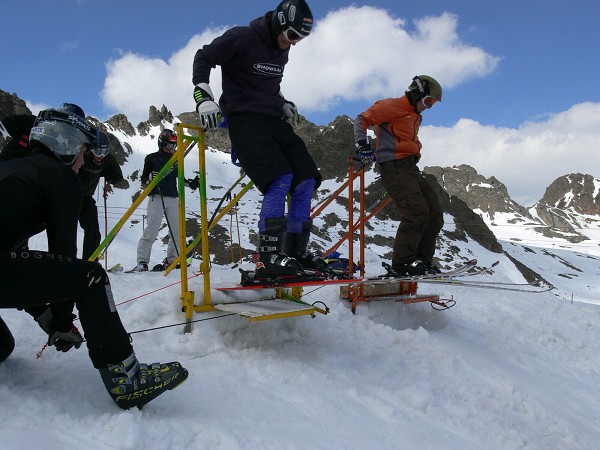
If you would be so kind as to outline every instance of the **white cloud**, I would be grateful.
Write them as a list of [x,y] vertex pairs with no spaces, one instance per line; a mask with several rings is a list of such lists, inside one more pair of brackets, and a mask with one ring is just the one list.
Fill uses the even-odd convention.
[[329,13],[326,17],[318,21],[311,36],[292,49],[290,61],[286,67],[282,89],[286,96],[293,99],[303,111],[324,111],[345,100],[352,101],[362,99],[373,100],[381,97],[402,96],[414,74],[426,74],[434,77],[445,87],[450,88],[458,85],[471,78],[484,76],[495,70],[500,59],[487,54],[481,49],[464,44],[457,35],[457,16],[447,13],[434,17],[427,17],[415,22],[415,31],[408,31],[404,20],[393,17],[385,10],[368,6],[360,7],[353,6]]
[[47,104],[41,103],[34,103],[29,100],[26,99],[24,100],[27,106],[31,111],[33,115],[37,115],[40,111],[54,107],[56,107]]
[[485,126],[473,120],[461,119],[452,128],[423,126],[420,133],[423,146],[421,166],[450,166],[462,164],[471,165],[481,174],[487,177],[493,176],[506,185],[512,198],[523,206],[530,206],[543,196],[545,188],[555,179],[568,173],[585,173],[600,178],[600,136],[600,103],[587,102],[575,105],[568,110],[551,116],[543,121],[525,123],[516,129]]
[[68,41],[63,44],[59,47],[61,52],[65,52],[78,49],[82,43],[78,40],[74,40],[72,41]]
[[[428,74],[438,79],[445,88],[452,88],[473,79],[483,77],[494,71],[500,59],[462,41],[457,32],[457,16],[448,13],[415,21],[411,29],[406,22],[379,8],[352,6],[332,12],[318,21],[310,37],[291,49],[291,58],[286,68],[282,88],[284,95],[295,102],[305,115],[342,106],[345,101],[366,100],[402,95],[410,79],[416,74]],[[421,134],[424,145],[422,166],[470,164],[486,177],[494,176],[506,185],[515,200],[527,206],[540,199],[544,190],[554,179],[567,173],[578,171],[599,177],[600,157],[599,152],[600,104],[583,103],[539,121],[526,123],[515,129],[484,126],[470,119],[462,119],[452,127],[428,127],[426,115]],[[134,124],[147,119],[150,104],[160,108],[164,103],[174,114],[194,110],[191,79],[193,58],[197,50],[224,32],[227,27],[208,29],[196,36],[167,60],[131,53],[126,53],[107,63],[107,75],[102,95],[104,103],[114,110],[125,113]],[[218,68],[211,73],[211,87],[216,97],[221,95],[221,74]]]
[[[115,110],[126,114],[134,125],[148,119],[149,106],[153,105],[159,108],[164,104],[175,114],[195,110],[195,104],[193,100],[192,67],[194,56],[197,50],[224,32],[226,28],[206,29],[202,34],[195,36],[181,49],[176,52],[166,61],[159,58],[154,58],[129,52],[125,53],[117,59],[111,60],[106,64],[107,74],[101,96],[105,104]],[[216,95],[220,95],[221,74],[219,70],[214,70],[211,76],[211,85],[220,88],[212,90]]]
[[[484,76],[496,69],[499,59],[478,48],[467,45],[461,41],[457,33],[457,16],[447,13],[434,17],[427,17],[415,22],[414,30],[406,30],[405,21],[380,8],[352,6],[332,12],[318,21],[310,37],[291,49],[291,59],[286,67],[282,87],[283,94],[294,101],[305,114],[315,111],[325,111],[347,100],[374,99],[380,96],[402,95],[410,79],[416,74],[426,73],[437,78],[444,87],[453,87],[471,78]],[[150,104],[159,107],[165,104],[175,113],[194,110],[191,79],[193,58],[196,50],[224,32],[226,27],[208,29],[191,39],[184,48],[173,54],[167,61],[133,53],[127,53],[107,63],[107,75],[101,96],[106,105],[115,110],[126,114],[134,124],[147,119]],[[216,97],[221,94],[220,69],[212,70],[211,87]]]

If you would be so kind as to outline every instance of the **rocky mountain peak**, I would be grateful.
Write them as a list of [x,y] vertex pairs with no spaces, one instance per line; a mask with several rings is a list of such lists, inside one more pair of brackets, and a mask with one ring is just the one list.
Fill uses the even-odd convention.
[[106,123],[110,125],[114,128],[123,131],[126,135],[130,136],[134,136],[136,133],[135,129],[125,114],[118,114],[111,117]]
[[590,215],[600,215],[600,181],[589,174],[574,173],[560,177],[553,181],[547,188],[543,197],[538,203],[563,210],[568,209],[581,214]]
[[600,180],[586,174],[576,173],[562,176],[553,181],[546,190],[544,195],[540,201],[534,205],[531,209],[546,225],[563,229],[574,232],[573,227],[587,227],[594,226],[600,228]]
[[338,116],[335,120],[325,127],[318,126],[307,120],[302,120],[296,130],[297,134],[302,138],[307,145],[309,152],[318,164],[322,175],[325,180],[331,178],[342,179],[348,174],[348,157],[354,152],[354,140],[353,121],[347,116]]
[[[15,93],[11,94],[0,89],[0,121],[8,116],[15,115],[31,115],[32,113],[24,101],[19,98]],[[0,149],[6,145],[8,139],[10,139],[8,135],[5,138],[4,132],[0,132]]]
[[145,136],[147,135],[151,127],[160,125],[164,121],[172,123],[173,121],[173,115],[164,104],[159,111],[155,106],[149,106],[149,119],[144,122],[140,122],[137,127],[137,129],[140,135]]
[[31,115],[32,113],[23,100],[18,97],[16,93],[10,94],[7,92],[0,89],[0,120],[7,116],[14,115],[26,114]]
[[447,168],[434,166],[425,168],[424,172],[434,175],[442,187],[451,195],[455,196],[465,202],[472,210],[481,212],[488,215],[490,219],[494,219],[496,213],[510,213],[514,214],[524,221],[534,220],[528,210],[512,200],[505,185],[494,177],[486,178],[478,173],[473,167],[464,164]]

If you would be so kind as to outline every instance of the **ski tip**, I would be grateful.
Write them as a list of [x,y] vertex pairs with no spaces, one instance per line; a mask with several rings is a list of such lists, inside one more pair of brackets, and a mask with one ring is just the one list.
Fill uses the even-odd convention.
[[493,267],[494,267],[500,263],[500,260],[498,260],[494,262],[490,267],[490,268]]

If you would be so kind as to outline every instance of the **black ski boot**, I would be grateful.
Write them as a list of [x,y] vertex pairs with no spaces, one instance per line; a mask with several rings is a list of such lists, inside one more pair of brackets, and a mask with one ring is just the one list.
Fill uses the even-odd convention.
[[419,276],[427,274],[428,272],[427,266],[419,259],[415,259],[414,261],[406,263],[400,263],[392,262],[392,270],[399,275],[402,276],[408,275],[409,276]]
[[287,223],[287,218],[268,218],[265,222],[266,229],[263,233],[259,234],[259,246],[258,251],[255,255],[256,268],[255,273],[255,278],[258,279],[282,276],[297,276],[303,269],[302,265],[295,259],[282,252],[284,236]]
[[186,380],[189,372],[177,362],[145,364],[140,364],[133,353],[123,361],[99,370],[103,381],[111,397],[120,408],[127,409],[135,406],[140,409],[147,403],[168,390],[172,390]]
[[436,264],[431,261],[428,262],[424,261],[423,262],[427,270],[427,274],[431,274],[434,275],[439,274],[442,272],[441,271]]
[[306,269],[314,269],[324,274],[329,273],[329,265],[324,259],[317,255],[307,251],[307,248],[310,237],[312,226],[312,221],[304,221],[302,224],[302,233],[286,233],[283,252],[293,257]]

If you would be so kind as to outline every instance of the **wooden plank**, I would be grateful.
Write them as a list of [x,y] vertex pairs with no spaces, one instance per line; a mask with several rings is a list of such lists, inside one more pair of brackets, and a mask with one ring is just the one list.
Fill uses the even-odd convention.
[[[363,287],[364,297],[379,296],[383,296],[399,294],[416,294],[416,283],[411,283],[404,281],[392,281],[388,283],[379,283],[369,284],[368,282],[364,283]],[[346,299],[350,298],[349,291],[349,286],[340,286],[340,299]]]
[[311,315],[315,313],[315,307],[309,305],[305,305],[285,300],[274,299],[276,300],[262,300],[249,302],[233,303],[226,303],[214,305],[215,309],[228,312],[232,312],[248,318],[252,321],[257,321],[278,319],[303,315]]

